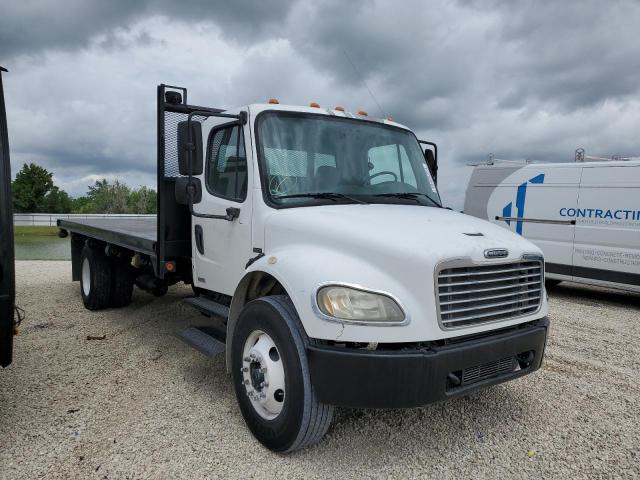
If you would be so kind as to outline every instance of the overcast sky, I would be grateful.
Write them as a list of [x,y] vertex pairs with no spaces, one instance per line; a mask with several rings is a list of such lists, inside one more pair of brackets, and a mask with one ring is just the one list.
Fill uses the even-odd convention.
[[120,179],[131,185],[155,185],[155,85],[165,83],[188,87],[191,103],[228,108],[278,97],[281,103],[335,105],[382,115],[365,86],[365,81],[385,113],[440,146],[440,186],[445,204],[460,209],[470,169],[465,163],[485,160],[490,152],[499,158],[572,162],[575,148],[584,147],[588,154],[640,155],[640,81],[640,2],[634,1],[373,1],[247,1],[95,0],[0,0],[0,64],[11,70],[5,77],[13,173],[25,162],[36,162],[54,172],[56,183],[73,195],[83,194],[96,178]]

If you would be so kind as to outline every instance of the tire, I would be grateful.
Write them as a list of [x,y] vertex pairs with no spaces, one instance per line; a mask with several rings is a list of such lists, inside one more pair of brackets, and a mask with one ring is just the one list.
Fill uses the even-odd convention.
[[[303,329],[293,305],[286,295],[265,297],[249,302],[240,313],[231,344],[231,357],[233,384],[239,406],[246,423],[255,438],[272,451],[279,452],[289,452],[310,446],[320,441],[327,431],[333,418],[334,407],[319,403],[315,395],[311,381],[306,353],[306,347],[310,342]],[[261,378],[254,378],[254,371],[262,371],[265,365],[266,371],[262,380],[276,385],[266,385],[259,391]],[[276,350],[268,349],[269,361],[259,352],[271,340]],[[252,356],[254,348],[259,361],[247,356],[247,351]],[[275,401],[282,397],[279,413]],[[263,393],[265,398],[257,399]],[[249,391],[254,396],[249,398]],[[284,372],[279,378],[280,371]]]
[[80,289],[82,298],[85,308],[92,310],[98,310],[106,308],[110,306],[110,300],[112,279],[110,262],[102,250],[98,248],[92,248],[85,244],[81,254],[81,272]]
[[111,261],[111,274],[112,279],[109,305],[114,308],[125,307],[131,303],[134,284],[134,274],[133,269],[128,260],[130,259],[113,258]]

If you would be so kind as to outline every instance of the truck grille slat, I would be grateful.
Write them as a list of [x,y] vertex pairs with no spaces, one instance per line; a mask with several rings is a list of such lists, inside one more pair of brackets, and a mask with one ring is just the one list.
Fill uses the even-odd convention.
[[506,277],[499,278],[485,279],[476,279],[478,280],[471,279],[467,281],[461,282],[449,282],[440,286],[454,287],[459,286],[472,285],[482,283],[491,283],[502,282],[511,280],[514,281],[518,281],[524,278],[530,278],[539,277],[542,273],[537,273],[533,274],[529,274],[521,275],[523,274],[514,275]]
[[471,273],[467,272],[447,274],[442,274],[440,278],[450,278],[466,276],[473,275],[485,275],[506,273],[519,271],[519,272],[526,268],[532,268],[530,267],[517,267],[515,268],[488,270],[479,272],[475,272]]
[[541,306],[543,287],[543,262],[536,259],[502,264],[445,268],[440,271],[437,278],[438,288],[438,307],[442,328],[461,328],[489,322],[509,320],[536,312]]
[[[507,285],[488,288],[474,289],[466,289],[455,291],[447,291],[446,295],[450,296],[455,295],[464,295],[477,293],[484,292],[490,292],[507,289],[512,289],[516,287],[523,287],[531,285],[539,286],[541,282],[537,281],[531,281],[529,282],[525,282],[519,283],[512,285]],[[441,286],[438,288],[448,288],[445,286]]]
[[[443,316],[446,315],[451,315],[457,313],[470,311],[477,310],[482,310],[505,306],[512,306],[514,302],[512,301],[506,301],[502,302],[496,302],[488,304],[478,304],[468,307],[446,310],[448,309],[443,309],[441,312]],[[520,302],[529,302],[534,301],[538,302],[541,296],[536,296],[534,297],[528,297],[520,300]],[[477,303],[476,301],[471,303]]]
[[[492,299],[506,298],[519,295],[524,292],[521,290],[517,291],[495,295],[483,296],[475,296],[467,298],[448,301],[444,302],[440,302],[441,307],[443,306],[463,303],[468,302],[471,300],[477,301],[494,300]],[[541,292],[539,288],[535,288],[524,291],[529,294]],[[489,290],[490,293],[493,290]]]
[[[442,320],[444,325],[445,324],[449,326],[463,322],[467,322],[471,320],[479,320],[481,321],[471,322],[474,324],[483,323],[489,320],[507,320],[512,318],[516,318],[524,314],[536,312],[538,304],[525,307],[518,307],[499,311],[480,314],[476,314]],[[509,315],[515,312],[519,312],[521,315]]]

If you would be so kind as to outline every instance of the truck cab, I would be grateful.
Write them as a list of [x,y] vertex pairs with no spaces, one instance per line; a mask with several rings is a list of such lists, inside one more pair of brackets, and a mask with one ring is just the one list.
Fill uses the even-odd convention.
[[[436,186],[437,146],[419,140],[409,128],[390,120],[370,118],[365,112],[349,113],[343,109],[284,105],[272,101],[231,110],[196,108],[186,104],[186,90],[159,86],[159,202],[157,237],[152,245],[125,236],[125,228],[60,222],[65,233],[71,232],[75,275],[88,308],[113,306],[111,293],[102,292],[95,303],[96,283],[114,285],[124,273],[141,287],[185,281],[192,284],[197,297],[189,301],[203,313],[224,318],[217,334],[211,333],[225,352],[240,409],[253,435],[273,451],[292,451],[318,442],[329,427],[335,406],[378,408],[412,407],[457,396],[533,372],[541,365],[548,328],[543,259],[540,249],[523,238],[490,223],[444,208]],[[94,272],[111,268],[108,283]]]

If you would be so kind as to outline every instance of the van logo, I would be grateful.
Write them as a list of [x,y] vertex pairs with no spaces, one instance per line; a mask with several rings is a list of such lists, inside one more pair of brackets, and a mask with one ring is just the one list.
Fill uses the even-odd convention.
[[484,257],[488,259],[499,258],[503,258],[507,257],[509,253],[507,249],[489,249],[484,251]]
[[[522,218],[524,218],[527,187],[528,183],[535,184],[544,184],[545,174],[539,174],[518,186],[516,197],[516,207],[517,211],[516,220],[516,233],[522,236],[523,224]],[[512,202],[510,202],[503,208],[502,216],[509,227],[513,218],[512,215]]]

